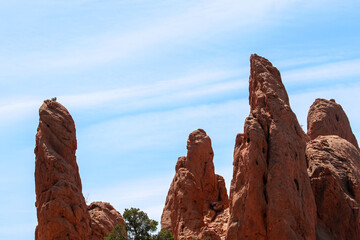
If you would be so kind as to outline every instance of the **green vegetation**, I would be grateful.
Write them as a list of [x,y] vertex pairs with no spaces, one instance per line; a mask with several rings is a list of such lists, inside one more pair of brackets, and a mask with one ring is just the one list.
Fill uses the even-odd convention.
[[156,231],[158,223],[157,221],[149,219],[148,215],[144,212],[137,208],[131,208],[129,209],[125,209],[123,216],[124,219],[129,240],[149,240],[151,236],[151,232],[152,232]]
[[124,226],[120,225],[116,225],[113,231],[109,233],[107,237],[104,237],[104,240],[127,240],[126,235],[126,231]]
[[170,231],[166,230],[163,230],[156,235],[151,235],[152,232],[156,231],[158,223],[157,221],[149,219],[148,215],[144,212],[137,208],[131,208],[129,209],[125,209],[124,214],[123,212],[123,217],[125,221],[125,227],[120,225],[115,226],[114,230],[108,234],[109,235],[103,239],[106,240],[174,240],[174,239]]
[[154,236],[156,237],[152,239],[154,240],[174,240],[174,238],[172,234],[169,230],[164,229],[160,232],[159,232],[157,236]]
[[[158,223],[157,221],[149,219],[148,215],[144,212],[137,208],[132,208],[128,209],[125,209],[124,214],[123,212],[123,217],[125,221],[125,227],[120,225],[116,225],[113,231],[109,233],[107,237],[104,237],[104,240],[174,240],[172,233],[168,230],[164,229],[160,231],[156,236],[156,234],[152,235],[152,232],[156,231]],[[190,240],[211,240],[208,238],[204,239],[194,238]]]

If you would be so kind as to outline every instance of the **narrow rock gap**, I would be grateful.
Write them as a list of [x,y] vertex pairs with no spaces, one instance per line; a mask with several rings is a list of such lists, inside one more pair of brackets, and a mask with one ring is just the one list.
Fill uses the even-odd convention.
[[294,182],[296,186],[297,191],[299,191],[299,184],[296,178],[295,177]]
[[[269,119],[267,119],[268,121],[266,122],[267,124],[265,139],[266,141],[266,164],[266,169],[264,173],[263,172],[263,177],[264,191],[263,189],[265,202],[266,203],[263,215],[263,220],[266,233],[266,235],[268,231],[267,220],[267,215],[268,201],[269,201],[267,193],[267,183],[268,171],[270,159],[269,160],[270,152],[270,131],[271,121],[269,124]],[[263,149],[264,155],[265,153],[265,149]]]
[[267,129],[267,133],[266,138],[267,148],[266,159],[267,167],[269,167],[269,163],[270,147],[270,139],[269,141],[270,133],[270,126],[268,125]]
[[268,204],[268,198],[266,190],[267,178],[266,174],[264,174],[263,177],[264,191],[264,196],[266,204]]
[[348,175],[346,177],[346,188],[352,198],[355,198],[355,193],[353,185],[354,185]]
[[205,162],[203,171],[203,175],[202,176],[204,177],[206,173],[206,170],[208,162]]

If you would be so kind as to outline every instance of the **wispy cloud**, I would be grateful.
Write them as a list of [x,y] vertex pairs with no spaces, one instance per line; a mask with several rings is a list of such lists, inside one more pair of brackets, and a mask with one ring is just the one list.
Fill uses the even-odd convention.
[[[192,105],[211,103],[215,100],[229,96],[233,94],[232,99],[246,98],[248,79],[242,77],[249,70],[245,69],[240,71],[230,70],[209,70],[173,79],[170,79],[149,84],[148,83],[115,89],[71,95],[58,96],[59,101],[71,110],[81,111],[91,109],[99,109],[103,112],[111,113],[113,115],[118,115],[138,113],[150,111],[158,111],[162,109],[166,110],[184,107]],[[285,71],[282,74],[285,85],[289,85],[294,84],[308,86],[311,81],[315,85],[324,81],[339,80],[336,82],[329,82],[328,88],[330,89],[337,84],[342,83],[356,83],[360,77],[360,59],[347,60],[334,62],[308,67],[301,64],[309,62],[305,59],[300,59],[299,61],[293,60],[295,70]],[[41,97],[23,97],[20,99],[2,99],[0,103],[0,112],[3,117],[0,121],[3,123],[23,118],[32,114],[37,114],[37,109],[41,103]]]
[[282,71],[282,69],[300,68],[301,67],[302,68],[311,65],[317,65],[327,63],[330,61],[335,61],[339,59],[339,57],[337,56],[313,56],[309,57],[303,57],[287,59],[282,59],[278,61],[273,61],[274,65]]
[[[230,70],[218,71],[209,70],[182,77],[145,84],[102,91],[70,95],[57,96],[59,101],[68,108],[79,111],[89,109],[107,109],[113,113],[120,114],[149,109],[156,107],[165,107],[178,106],[199,100],[213,97],[226,95],[230,92],[239,91],[247,86],[247,80],[237,78],[242,71],[234,71]],[[3,116],[0,123],[4,123],[25,118],[30,115],[36,115],[38,109],[42,103],[43,96],[23,96],[18,99],[14,98],[6,98],[0,99],[0,114]]]
[[[300,68],[293,70],[289,71],[285,71],[282,75],[284,80],[289,83],[300,83],[307,84],[311,82],[317,83],[321,81],[326,81],[343,78],[340,82],[344,81],[351,82],[349,81],[355,82],[359,82],[360,78],[360,59],[354,59],[350,60],[339,61],[320,65],[318,65],[305,68]],[[358,78],[350,80],[345,78],[354,77],[352,76],[357,76]]]
[[[5,59],[0,59],[0,67],[8,72],[19,73],[19,70],[26,71],[26,74],[57,69],[70,68],[86,68],[96,66],[116,60],[125,60],[137,54],[141,54],[147,50],[152,50],[162,44],[187,42],[196,39],[201,40],[205,35],[208,38],[216,34],[236,28],[253,25],[260,26],[259,24],[269,23],[276,20],[274,18],[275,13],[292,4],[297,1],[259,0],[247,2],[231,0],[213,0],[211,1],[203,1],[195,4],[182,13],[169,17],[164,17],[161,19],[154,19],[154,24],[149,27],[132,32],[120,33],[116,32],[102,36],[95,36],[86,40],[86,42],[76,43],[64,49],[60,49],[53,51],[46,50],[42,53],[28,53],[22,56],[14,57],[9,56]],[[169,15],[167,12],[163,15]]]
[[[31,99],[32,100],[23,100],[25,99],[15,101],[12,99],[8,99],[7,101],[3,100],[0,103],[0,115],[2,116],[0,122],[0,127],[4,126],[8,123],[12,122],[16,122],[27,117],[31,115],[36,115],[38,107],[39,107],[39,102]],[[14,102],[9,104],[9,102],[13,102],[12,101]]]
[[109,103],[117,102],[116,106],[122,109],[136,109],[145,106],[170,104],[186,98],[187,100],[197,98],[204,97],[208,95],[225,93],[229,91],[238,90],[246,86],[246,81],[237,78],[239,71],[208,71],[197,73],[189,76],[157,82],[149,84],[145,84],[105,91],[63,96],[59,96],[59,99],[66,105],[76,108],[96,108],[101,105]]
[[[123,116],[109,121],[105,121],[91,126],[81,132],[85,135],[78,135],[82,140],[83,145],[98,150],[106,150],[110,144],[115,151],[124,152],[136,150],[140,145],[145,149],[156,149],[173,146],[184,141],[189,133],[198,128],[211,129],[209,135],[218,135],[218,141],[221,141],[222,137],[230,132],[233,133],[240,129],[242,124],[241,117],[245,118],[249,110],[249,106],[246,99],[212,104],[206,104],[159,112],[153,112],[127,116]],[[117,137],[121,132],[121,138]]]

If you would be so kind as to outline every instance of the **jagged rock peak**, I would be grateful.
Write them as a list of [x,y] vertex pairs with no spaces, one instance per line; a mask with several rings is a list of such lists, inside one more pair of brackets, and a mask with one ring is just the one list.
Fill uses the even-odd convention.
[[36,156],[35,165],[35,179],[36,201],[38,224],[36,228],[35,235],[35,240],[62,239],[89,239],[91,233],[90,224],[90,219],[86,204],[82,192],[82,187],[76,160],[75,152],[77,147],[76,140],[76,131],[74,122],[71,116],[64,106],[55,101],[45,100],[39,111],[40,118],[36,136],[36,146],[34,151]]
[[319,136],[315,139],[307,143],[306,154],[309,164],[308,171],[310,176],[313,192],[315,196],[317,208],[317,240],[338,239],[359,239],[360,233],[360,214],[359,210],[360,206],[360,154],[357,148],[352,144],[339,136],[331,135],[326,136]]
[[173,234],[176,240],[182,239],[211,237],[214,239],[219,239],[224,238],[226,229],[227,217],[228,198],[224,179],[220,176],[215,174],[213,160],[213,150],[211,146],[211,140],[204,130],[199,129],[192,132],[189,136],[187,143],[187,157],[179,157],[175,168],[176,172],[168,193],[161,220],[161,228],[170,230]]
[[91,221],[91,226],[92,232],[90,240],[103,240],[106,235],[113,230],[116,225],[120,225],[125,226],[124,220],[121,214],[109,203],[105,202],[97,201],[98,202],[93,202],[88,206],[88,210],[90,215]]
[[336,103],[334,99],[329,100],[318,98],[314,102],[311,106],[308,113],[307,122],[307,131],[309,136],[312,140],[319,136],[332,135],[336,135],[341,137],[347,140],[352,143],[355,147],[359,148],[358,143],[352,131],[348,118],[340,104]]
[[281,79],[279,71],[266,59],[254,54],[250,57],[249,102],[251,110],[244,124],[244,133],[237,136],[234,153],[234,167],[230,193],[230,215],[228,224],[227,240],[240,239],[315,239],[316,213],[315,201],[313,196],[307,171],[305,152],[305,143],[307,136],[302,130],[295,115],[290,108],[288,96]]
[[255,54],[252,54],[250,58],[250,69],[249,92],[249,100],[251,111],[255,110],[257,108],[266,108],[267,98],[274,98],[283,102],[282,106],[283,105],[289,105],[289,99],[286,91],[284,86],[282,82],[280,73],[277,68],[274,67],[270,61],[262,57]]

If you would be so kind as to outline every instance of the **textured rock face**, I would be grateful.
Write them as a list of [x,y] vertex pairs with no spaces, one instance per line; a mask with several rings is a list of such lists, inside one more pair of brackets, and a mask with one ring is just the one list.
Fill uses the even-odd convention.
[[202,229],[200,235],[197,237],[200,239],[206,239],[208,238],[212,240],[218,240],[225,239],[227,228],[227,224],[229,217],[229,208],[226,208],[226,209],[218,213],[214,220],[207,225],[207,226]]
[[307,137],[299,125],[296,117],[289,105],[288,96],[281,80],[279,71],[266,59],[253,54],[250,59],[251,66],[250,83],[249,89],[250,93],[249,99],[251,111],[244,124],[244,133],[237,136],[235,145],[233,178],[231,183],[230,196],[230,214],[228,230],[226,240],[243,239],[315,239],[316,215],[316,206],[307,171],[305,152],[306,141]]
[[91,233],[90,224],[90,219],[86,204],[82,192],[82,187],[76,160],[75,152],[77,147],[75,126],[72,118],[68,111],[60,103],[50,100],[46,100],[39,110],[40,118],[39,124],[36,136],[36,142],[35,153],[36,157],[35,166],[35,179],[36,201],[38,224],[35,233],[35,239],[39,240],[60,239],[78,239],[80,240],[89,239]]
[[319,240],[332,239],[359,239],[360,232],[360,153],[354,145],[344,139],[334,135],[320,136],[308,143],[306,149],[306,155],[308,159],[309,165],[308,171],[310,176],[312,188],[316,199],[318,220],[317,223],[317,236]]
[[224,180],[221,176],[215,174],[213,162],[213,152],[210,139],[202,129],[198,129],[190,134],[187,143],[187,156],[179,158],[176,165],[176,172],[170,187],[161,219],[161,228],[170,230],[173,234],[176,240],[181,239],[185,239],[211,236],[215,239],[219,239],[225,235],[224,225],[226,225],[227,219],[227,215],[224,211],[228,206],[228,198]]
[[35,156],[36,154],[35,168],[36,202],[38,222],[35,232],[35,240],[61,239],[84,240],[84,239],[95,240],[101,240],[118,224],[124,225],[124,221],[120,213],[115,210],[109,203],[103,202],[93,202],[87,208],[82,192],[82,187],[75,155],[77,146],[75,125],[73,120],[66,108],[56,101],[46,100],[39,110],[40,119],[36,137]]
[[106,235],[113,230],[116,225],[120,225],[125,226],[125,222],[121,215],[110,203],[104,202],[92,202],[88,207],[89,215],[90,213],[91,223],[92,234],[89,240],[103,240]]
[[340,105],[336,103],[334,99],[328,100],[318,98],[311,106],[308,114],[307,123],[307,128],[308,134],[312,140],[319,136],[332,135],[336,135],[341,137],[347,140],[359,149],[358,144],[356,139],[353,133],[348,119],[344,111]]

